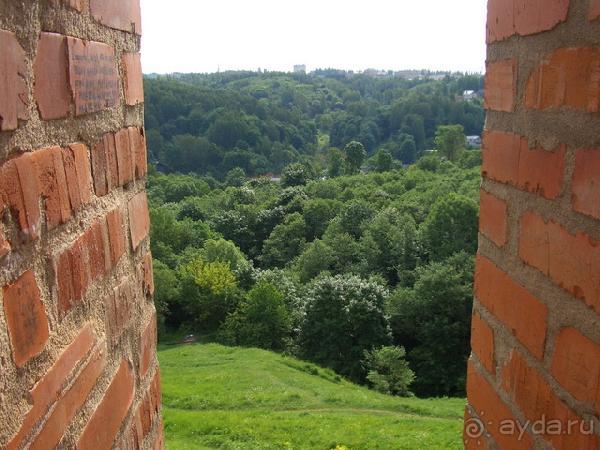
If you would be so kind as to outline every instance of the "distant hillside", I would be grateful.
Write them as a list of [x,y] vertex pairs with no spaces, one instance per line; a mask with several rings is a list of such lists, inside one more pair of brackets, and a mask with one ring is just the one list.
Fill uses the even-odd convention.
[[434,399],[398,398],[383,395],[345,381],[330,371],[296,359],[261,350],[233,348],[210,344],[172,347],[162,346],[159,352],[163,390],[163,411],[167,449],[330,449],[334,448],[361,449],[462,449],[461,435],[464,399]]
[[477,96],[466,101],[461,95],[466,90],[480,92],[484,83],[480,75],[435,76],[412,80],[399,77],[378,78],[366,75],[352,75],[337,71],[321,71],[311,75],[278,73],[230,72],[206,75],[194,74],[179,74],[167,76],[147,76],[145,80],[146,124],[150,158],[162,171],[207,174],[222,180],[229,170],[239,166],[250,176],[280,172],[288,164],[299,161],[319,165],[332,148],[342,148],[350,141],[357,140],[365,146],[370,155],[381,149],[388,150],[396,159],[406,164],[414,162],[427,148],[431,148],[438,125],[455,124],[463,125],[466,135],[480,135],[483,127],[484,115],[481,99]]

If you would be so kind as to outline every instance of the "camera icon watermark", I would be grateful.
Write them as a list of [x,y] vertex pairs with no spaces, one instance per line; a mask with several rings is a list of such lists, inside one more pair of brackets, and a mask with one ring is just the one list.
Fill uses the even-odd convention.
[[596,431],[596,423],[592,420],[575,419],[565,420],[555,419],[542,415],[542,417],[534,421],[528,420],[523,422],[513,419],[507,419],[497,422],[491,421],[485,422],[477,417],[471,417],[465,421],[464,428],[465,436],[472,439],[478,439],[484,436],[486,430],[497,429],[499,434],[504,435],[516,436],[518,440],[522,440],[527,431],[532,435],[549,436],[554,436],[578,434],[586,436],[593,435]]

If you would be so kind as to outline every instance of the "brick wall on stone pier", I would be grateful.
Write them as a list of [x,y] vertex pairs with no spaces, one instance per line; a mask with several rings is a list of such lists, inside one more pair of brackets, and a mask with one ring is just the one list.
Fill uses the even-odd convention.
[[486,99],[487,116],[483,155],[479,254],[477,258],[472,335],[472,351],[468,371],[468,400],[464,435],[466,448],[515,449],[547,448],[589,450],[600,448],[600,180],[600,0],[488,0]]
[[0,448],[16,449],[83,448],[92,449],[163,448],[159,374],[155,353],[156,331],[151,262],[148,239],[149,219],[144,183],[147,170],[143,118],[143,95],[140,53],[141,22],[139,0],[24,0],[0,2]]

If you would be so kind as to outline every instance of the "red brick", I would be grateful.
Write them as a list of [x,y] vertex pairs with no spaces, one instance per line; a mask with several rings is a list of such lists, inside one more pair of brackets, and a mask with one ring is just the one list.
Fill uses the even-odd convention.
[[147,199],[145,192],[141,192],[131,199],[128,206],[133,250],[136,250],[144,239],[148,236],[150,228],[150,223]]
[[498,444],[500,448],[514,450],[521,449],[528,450],[533,448],[533,443],[530,435],[526,431],[520,440],[519,433],[505,433],[503,425],[508,422],[517,424],[517,420],[513,415],[511,411],[494,389],[477,370],[471,360],[468,367],[467,384],[467,391],[469,402],[480,418],[481,417],[486,429],[492,436]]
[[494,334],[493,331],[489,325],[479,314],[475,313],[472,318],[471,335],[471,344],[473,352],[475,353],[482,364],[490,374],[495,374],[494,338]]
[[63,436],[64,432],[70,424],[76,414],[87,399],[92,389],[101,375],[106,364],[106,351],[103,346],[92,351],[92,355],[90,361],[82,371],[73,384],[64,394],[63,396],[57,403],[51,414],[38,435],[29,448],[31,450],[44,450],[50,448],[56,448]]
[[553,377],[574,397],[579,401],[586,402],[593,406],[597,415],[600,411],[600,344],[592,341],[573,328],[562,328],[556,340],[551,372]]
[[135,166],[135,176],[137,179],[141,179],[145,177],[147,173],[147,157],[146,144],[142,129],[135,127],[128,128],[130,140],[131,149]]
[[572,193],[573,209],[578,212],[600,219],[600,149],[586,149],[582,150],[578,150],[575,155],[575,166],[572,183]]
[[150,432],[153,424],[157,417],[160,407],[160,381],[158,371],[156,371],[148,390],[143,397],[139,405],[132,424],[132,431],[135,442],[141,443]]
[[122,360],[119,368],[99,405],[84,430],[77,444],[77,448],[83,450],[108,450],[112,447],[113,443],[132,402],[134,394],[134,374],[128,361]]
[[106,218],[109,238],[111,261],[112,266],[115,267],[125,252],[125,248],[126,244],[125,239],[125,232],[123,218],[123,214],[120,209],[116,209],[109,213]]
[[108,161],[105,147],[103,142],[98,142],[92,148],[91,155],[92,169],[94,189],[97,196],[100,197],[104,196],[108,194],[107,177],[107,173]]
[[84,234],[68,249],[63,252],[57,259],[55,274],[57,286],[58,304],[58,308],[61,318],[78,302],[82,300],[86,292],[90,282],[90,277],[88,273],[89,259],[88,260],[89,244],[89,235]]
[[508,328],[513,335],[538,359],[543,358],[546,335],[548,308],[525,289],[514,281],[491,261],[482,255],[478,255],[476,264],[475,285],[475,294],[479,301]]
[[489,0],[488,5],[487,36],[487,43],[503,40],[516,34],[524,36],[538,33],[552,29],[562,22],[566,21],[569,7],[569,0]]
[[126,277],[113,291],[106,299],[106,323],[109,339],[110,346],[115,346],[128,328],[131,322],[135,306],[135,292],[132,281]]
[[600,0],[590,0],[590,6],[589,13],[588,17],[590,21],[596,20],[596,19],[600,18]]
[[82,0],[50,0],[50,4],[55,7],[61,6],[61,5],[75,10],[82,13],[83,9]]
[[144,103],[143,78],[140,53],[123,53],[122,61],[124,70],[124,88],[126,104],[129,105],[135,105],[140,103]]
[[480,219],[479,221],[481,234],[483,234],[498,246],[502,246],[506,243],[507,237],[507,206],[506,202],[490,194],[485,191],[481,190],[480,197]]
[[60,34],[42,32],[38,43],[34,66],[35,81],[34,86],[34,94],[42,120],[49,120],[65,118],[69,116],[72,102],[72,96],[68,81],[68,60],[66,38]]
[[75,164],[75,159],[72,150],[69,148],[62,149],[63,162],[67,183],[67,187],[72,211],[79,211],[82,206],[82,202],[77,174],[77,170]]
[[118,160],[117,156],[116,139],[115,134],[109,133],[103,136],[103,144],[104,144],[107,157],[107,168],[106,175],[108,190],[109,192],[116,188],[120,185],[119,183]]
[[0,48],[2,48],[0,55],[0,131],[8,131],[15,130],[18,126],[18,120],[26,120],[29,118],[28,107],[28,92],[25,80],[26,70],[27,64],[25,52],[18,42],[14,33],[2,30],[0,30]]
[[153,267],[152,256],[149,251],[144,257],[141,264],[140,269],[140,277],[142,281],[143,293],[145,297],[150,299],[154,293]]
[[76,338],[63,351],[58,359],[50,369],[36,384],[29,392],[30,398],[31,408],[25,416],[18,432],[7,444],[7,450],[15,450],[20,447],[23,440],[34,427],[34,426],[47,412],[50,407],[61,397],[62,391],[67,381],[69,376],[83,359],[89,354],[96,341],[94,334],[90,324],[86,324]]
[[562,145],[552,151],[539,148],[531,148],[526,138],[512,133],[491,131],[484,134],[483,158],[482,171],[483,175],[493,180],[514,185],[522,189],[545,197],[549,199],[556,199],[560,194],[564,179],[566,147]]
[[156,318],[154,315],[143,332],[140,339],[140,349],[139,372],[141,378],[145,377],[156,353],[157,332],[156,325]]
[[485,98],[484,105],[486,109],[499,111],[510,112],[514,111],[514,106],[517,84],[517,61],[514,59],[508,59],[499,61],[487,63],[485,79]]
[[44,206],[46,214],[46,222],[48,229],[52,230],[59,225],[67,222],[71,217],[71,205],[68,191],[62,151],[59,147],[53,147],[40,150],[33,153],[32,157],[37,170],[40,193],[44,201]]
[[87,41],[67,36],[67,43],[69,63],[69,82],[75,105],[75,112],[77,116],[95,112],[118,105],[120,101],[120,80],[117,68],[114,49],[110,46],[101,42]]
[[[583,419],[576,414],[556,396],[551,387],[538,371],[533,366],[532,368],[518,351],[513,350],[508,364],[503,368],[502,379],[503,387],[523,412],[527,419],[532,422],[541,421],[550,422],[559,421],[563,430],[568,430],[569,422],[577,423],[578,426],[572,427],[570,432],[565,432],[561,434],[554,434],[550,428],[538,432],[548,441],[552,443],[554,448],[567,449],[595,450],[598,440],[592,436],[581,433],[579,426]],[[589,424],[584,431],[593,425]]]
[[3,298],[4,308],[15,365],[22,368],[28,361],[42,352],[49,337],[48,324],[44,307],[40,297],[40,292],[33,272],[28,271],[12,284],[3,287]]
[[555,51],[533,71],[527,82],[525,94],[525,106],[532,109],[542,109],[566,107],[594,112],[600,111],[600,48],[562,48]]
[[104,230],[106,227],[104,220],[101,219],[96,221],[84,235],[85,245],[88,251],[90,275],[91,282],[106,274],[108,266],[110,268],[109,257],[105,254]]
[[141,13],[139,0],[90,0],[90,6],[91,12],[94,18],[101,23],[112,28],[134,33],[140,35],[141,33]]
[[118,180],[119,186],[124,186],[133,181],[135,170],[130,143],[129,134],[128,129],[122,129],[115,134],[115,146],[118,170]]
[[39,207],[39,189],[34,165],[31,153],[27,153],[5,163],[4,165],[0,166],[0,197],[3,197],[2,203],[10,208],[14,220],[16,221],[22,236],[25,240],[38,238],[41,226],[41,217]]
[[527,264],[538,269],[544,274],[552,279],[556,284],[569,292],[575,297],[582,300],[597,311],[600,311],[600,260],[600,242],[594,241],[586,233],[571,234],[558,223],[551,221],[546,222],[543,218],[533,213],[525,213],[521,220],[521,230],[519,252],[521,259]]

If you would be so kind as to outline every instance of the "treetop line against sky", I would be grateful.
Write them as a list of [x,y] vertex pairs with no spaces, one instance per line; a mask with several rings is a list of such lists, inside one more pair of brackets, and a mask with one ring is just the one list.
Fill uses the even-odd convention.
[[199,72],[212,72],[228,70],[272,70],[291,71],[294,64],[306,64],[309,71],[318,68],[336,68],[356,71],[371,68],[388,70],[419,69],[484,72],[486,0],[372,0],[368,2],[353,0],[173,0],[166,2],[154,0],[141,0],[144,27],[142,45],[144,73]]

